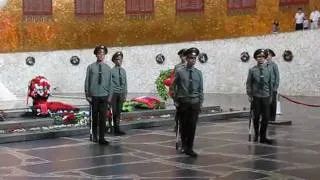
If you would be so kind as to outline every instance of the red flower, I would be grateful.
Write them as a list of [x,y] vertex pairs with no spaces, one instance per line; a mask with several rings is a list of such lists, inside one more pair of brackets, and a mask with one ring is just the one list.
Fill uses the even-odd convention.
[[64,116],[63,115],[63,120],[64,124],[70,124],[75,123],[75,121],[76,117],[75,117],[74,113],[70,113],[68,114]]

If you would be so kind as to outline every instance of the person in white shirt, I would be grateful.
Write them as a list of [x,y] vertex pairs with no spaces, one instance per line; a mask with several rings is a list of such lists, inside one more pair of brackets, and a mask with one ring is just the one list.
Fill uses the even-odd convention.
[[303,8],[298,8],[298,10],[296,14],[295,15],[295,21],[296,25],[295,30],[303,30],[304,26],[303,28],[303,24],[305,17],[305,15],[302,9]]
[[303,24],[303,28],[304,30],[308,30],[309,28],[309,20],[308,19],[304,19]]
[[316,6],[311,13],[310,15],[311,29],[317,29],[319,25],[318,22],[319,24],[320,13],[317,9]]
[[273,24],[272,25],[272,33],[279,33],[280,31],[280,25],[278,20],[274,20]]

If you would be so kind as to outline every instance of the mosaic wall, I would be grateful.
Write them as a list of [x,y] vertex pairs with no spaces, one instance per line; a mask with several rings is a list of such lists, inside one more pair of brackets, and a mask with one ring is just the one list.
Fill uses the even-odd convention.
[[[291,7],[283,8],[278,6],[278,0],[257,0],[257,9],[248,11],[236,12],[227,11],[226,6],[226,0],[205,0],[205,12],[201,14],[176,14],[174,0],[155,0],[155,12],[152,17],[142,18],[134,18],[126,16],[125,11],[125,0],[105,0],[105,16],[98,18],[85,18],[75,17],[74,12],[74,0],[53,0],[53,18],[34,21],[30,20],[25,20],[22,15],[22,0],[10,0],[5,8],[0,11],[0,41],[5,43],[0,43],[0,52],[41,51],[90,48],[98,44],[104,44],[108,46],[124,46],[167,43],[201,40],[209,40],[229,37],[248,36],[268,34],[271,32],[271,26],[274,19],[279,19],[281,28],[281,31],[292,31],[294,28],[294,23],[293,16],[297,7]],[[316,4],[320,5],[320,0],[310,0],[310,4],[305,8],[308,13]]]

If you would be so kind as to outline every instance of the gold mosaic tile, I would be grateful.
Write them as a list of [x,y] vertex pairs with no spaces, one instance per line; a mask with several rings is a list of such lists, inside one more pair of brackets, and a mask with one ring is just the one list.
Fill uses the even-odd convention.
[[[228,11],[226,8],[226,0],[205,0],[205,11],[201,13],[176,14],[175,7],[175,0],[155,0],[155,11],[153,15],[138,17],[130,17],[125,14],[125,0],[105,0],[105,12],[104,16],[98,18],[86,17],[74,17],[74,0],[57,0],[53,1],[53,16],[49,18],[45,17],[35,19],[22,17],[22,5],[21,0],[10,0],[5,8],[0,11],[0,41],[6,43],[0,43],[0,52],[33,51],[40,51],[70,49],[87,48],[91,48],[98,44],[104,44],[108,46],[124,46],[150,44],[169,43],[198,40],[207,40],[243,36],[250,36],[266,34],[270,33],[273,20],[277,18],[280,22],[281,31],[293,31],[294,27],[294,22],[293,17],[297,7],[281,8],[278,5],[278,0],[257,0],[257,7],[255,10],[241,11]],[[309,7],[320,6],[320,0],[310,0],[310,5],[305,7],[308,13],[310,11]]]

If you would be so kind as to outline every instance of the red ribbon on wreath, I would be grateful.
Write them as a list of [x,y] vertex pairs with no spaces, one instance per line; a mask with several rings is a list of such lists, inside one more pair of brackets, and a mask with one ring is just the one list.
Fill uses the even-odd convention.
[[170,75],[171,76],[163,81],[166,86],[170,88],[169,89],[168,95],[171,97],[172,97],[174,92],[173,91],[172,87],[171,87],[175,78],[175,71],[173,70],[171,70]]

